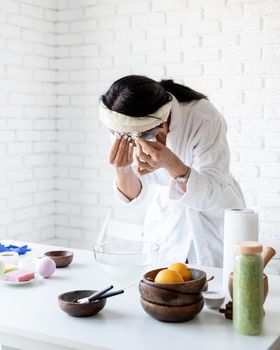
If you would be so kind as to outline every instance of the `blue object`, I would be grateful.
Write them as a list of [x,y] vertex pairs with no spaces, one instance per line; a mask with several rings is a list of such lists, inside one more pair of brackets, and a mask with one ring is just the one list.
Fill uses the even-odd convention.
[[24,245],[20,247],[19,246],[11,245],[5,246],[0,243],[0,252],[4,252],[11,251],[16,252],[20,255],[24,255],[26,252],[31,251],[31,248],[28,248],[28,245]]

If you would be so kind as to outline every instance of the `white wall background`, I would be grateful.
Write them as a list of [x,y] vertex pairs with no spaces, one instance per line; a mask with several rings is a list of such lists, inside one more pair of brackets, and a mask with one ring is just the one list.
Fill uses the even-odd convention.
[[55,108],[56,102],[55,89],[55,78],[56,72],[50,64],[55,55],[55,24],[56,2],[51,0],[39,1],[16,1],[0,0],[0,7],[0,238],[9,237],[25,240],[44,240],[54,235],[55,215],[54,190],[54,161],[55,143],[57,135],[56,131]]
[[98,121],[98,98],[116,78],[129,74],[145,74],[156,79],[171,78],[207,94],[212,102],[223,112],[229,126],[229,140],[232,153],[232,171],[241,183],[248,205],[260,211],[261,233],[267,237],[280,237],[280,28],[280,0],[30,0],[0,0],[0,156],[1,160],[0,221],[0,237],[8,236],[37,240],[53,238],[56,243],[79,247],[90,247],[109,208],[113,205],[115,216],[139,221],[144,211],[128,211],[120,208],[113,198],[111,182],[113,171],[106,163],[108,148],[108,135]]

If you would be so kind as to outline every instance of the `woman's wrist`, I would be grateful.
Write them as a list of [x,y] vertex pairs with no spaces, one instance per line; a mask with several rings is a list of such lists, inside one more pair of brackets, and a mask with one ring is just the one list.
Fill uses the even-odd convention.
[[122,176],[131,175],[129,174],[133,173],[131,165],[127,165],[129,166],[121,167],[116,167],[115,169],[117,177],[118,176]]
[[175,179],[178,177],[184,176],[188,171],[189,169],[189,167],[184,164],[173,152],[172,155],[166,167],[166,169],[172,178]]
[[138,196],[141,191],[142,186],[140,181],[134,173],[132,169],[131,165],[124,167],[117,167],[116,170],[116,184],[119,191],[126,197],[130,200],[132,200]]

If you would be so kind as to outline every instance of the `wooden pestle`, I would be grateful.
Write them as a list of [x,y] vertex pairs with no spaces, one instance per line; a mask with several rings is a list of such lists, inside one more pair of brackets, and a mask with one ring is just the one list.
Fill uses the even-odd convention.
[[264,269],[268,263],[276,253],[276,251],[271,247],[267,247],[263,250],[262,254]]

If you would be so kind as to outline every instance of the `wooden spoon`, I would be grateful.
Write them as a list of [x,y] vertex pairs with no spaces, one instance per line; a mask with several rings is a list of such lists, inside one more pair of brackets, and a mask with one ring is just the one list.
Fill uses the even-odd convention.
[[263,250],[262,254],[264,269],[268,263],[276,253],[276,251],[271,247],[267,247]]
[[207,282],[208,282],[214,279],[214,275],[210,276],[208,279],[207,277]]

